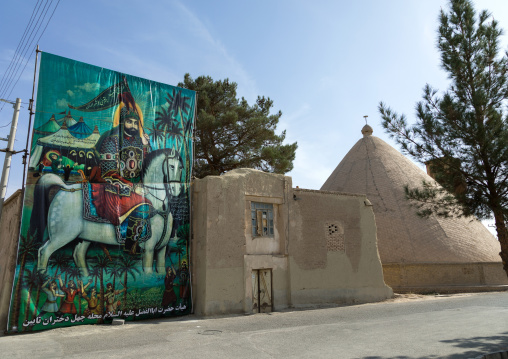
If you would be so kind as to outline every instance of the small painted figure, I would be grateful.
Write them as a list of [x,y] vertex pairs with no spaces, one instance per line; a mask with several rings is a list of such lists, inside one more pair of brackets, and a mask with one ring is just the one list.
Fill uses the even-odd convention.
[[[46,313],[54,313],[58,312],[57,298],[60,297],[64,298],[65,297],[64,293],[57,288],[57,283],[53,280],[49,279],[42,285],[42,289],[46,294],[47,298],[41,309],[40,316]],[[49,287],[48,285],[49,282]]]
[[177,299],[174,289],[174,283],[173,283],[176,278],[176,274],[175,273],[171,266],[170,265],[167,269],[166,275],[164,281],[165,288],[163,296],[161,305],[165,308],[171,305],[171,306],[175,307]]
[[69,164],[67,164],[64,168],[64,180],[67,181],[69,180],[70,174],[72,169],[71,168]]
[[37,167],[37,172],[33,173],[33,177],[37,177],[41,176],[43,172],[44,166],[43,162],[41,161]]
[[126,290],[126,288],[124,288],[120,290],[114,290],[112,283],[108,283],[107,286],[107,290],[104,297],[106,306],[106,312],[110,312],[114,313],[116,312],[118,307],[121,305],[121,301],[116,301],[116,295],[120,294]]
[[182,302],[185,302],[186,300],[189,296],[189,282],[188,284],[189,277],[189,273],[187,263],[187,261],[183,259],[179,273],[180,289],[179,287],[180,293],[179,291]]
[[[92,288],[90,292],[90,297],[86,292],[86,288],[84,288],[81,282],[81,290],[83,298],[87,301],[88,305],[88,307],[84,312],[85,317],[91,315],[89,314],[101,315],[103,314],[99,311],[99,300],[97,296],[97,291],[95,287]],[[89,279],[89,283],[93,282]]]
[[60,285],[61,290],[65,293],[65,297],[61,304],[60,308],[60,312],[64,314],[76,314],[77,312],[76,307],[74,301],[75,296],[81,293],[81,289],[77,288],[75,283],[72,279],[68,281],[67,287],[65,287],[60,275],[58,275],[58,278]]
[[56,174],[58,174],[62,167],[62,157],[57,155],[56,153],[51,153],[49,157],[50,157],[51,163],[51,167],[52,171]]

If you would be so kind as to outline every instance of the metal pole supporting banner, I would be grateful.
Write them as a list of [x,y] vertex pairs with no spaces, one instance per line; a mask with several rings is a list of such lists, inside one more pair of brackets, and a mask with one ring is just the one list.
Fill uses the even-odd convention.
[[14,112],[12,120],[11,125],[10,133],[8,139],[8,145],[5,151],[5,156],[1,179],[0,182],[0,219],[1,217],[2,211],[6,193],[9,175],[11,164],[11,158],[14,151],[14,144],[17,127],[18,120],[21,103],[21,99],[17,98],[14,106]]

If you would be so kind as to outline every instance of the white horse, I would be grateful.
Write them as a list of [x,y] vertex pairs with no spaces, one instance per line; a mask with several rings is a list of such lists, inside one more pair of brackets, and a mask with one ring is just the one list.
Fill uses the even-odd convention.
[[[34,209],[31,220],[31,230],[37,229],[43,236],[45,243],[40,247],[38,255],[38,269],[45,271],[50,257],[56,251],[77,238],[81,240],[75,248],[73,255],[76,266],[80,269],[83,276],[88,276],[88,270],[86,260],[86,252],[91,242],[95,242],[118,246],[114,224],[93,222],[83,219],[83,193],[81,184],[66,185],[59,176],[52,174],[44,174],[38,182],[34,194]],[[151,225],[151,237],[139,245],[142,250],[142,266],[145,273],[152,273],[154,257],[156,251],[156,268],[158,273],[165,273],[165,261],[166,247],[169,243],[173,224],[173,217],[169,208],[169,203],[172,196],[178,196],[181,191],[181,183],[182,163],[178,154],[175,150],[158,150],[151,153],[145,158],[143,173],[143,189],[145,197],[150,200],[157,213],[150,219]],[[49,191],[57,185],[60,189],[56,194],[48,208],[49,198]]]

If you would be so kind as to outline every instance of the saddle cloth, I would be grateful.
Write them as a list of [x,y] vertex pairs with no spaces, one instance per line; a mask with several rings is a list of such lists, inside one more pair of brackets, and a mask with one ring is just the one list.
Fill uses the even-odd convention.
[[[118,243],[123,244],[128,236],[132,241],[139,242],[143,242],[151,237],[151,225],[150,220],[157,212],[148,200],[137,204],[129,211],[127,215],[118,218],[118,223],[112,223],[112,221],[99,215],[94,200],[99,193],[95,192],[93,187],[100,186],[107,186],[108,184],[99,184],[83,183],[83,219],[90,222],[113,224],[115,228],[116,235]],[[117,201],[118,207],[120,207],[121,196],[110,196],[109,200]]]

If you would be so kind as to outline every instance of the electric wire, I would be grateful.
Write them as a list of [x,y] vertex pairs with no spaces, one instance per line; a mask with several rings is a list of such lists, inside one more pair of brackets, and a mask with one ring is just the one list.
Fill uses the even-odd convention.
[[[60,0],[58,0],[58,1],[51,14],[42,32],[39,37],[35,43],[38,43],[42,37],[46,30],[59,4]],[[10,91],[8,96],[10,96],[12,93],[27,65],[33,55],[33,51],[25,62],[23,69],[19,74],[17,79]]]
[[47,0],[42,11],[37,20],[37,21],[31,31],[28,39],[20,53],[20,55],[12,73],[12,75],[9,79],[4,88],[0,90],[0,97],[3,97],[9,89],[10,87],[12,92],[11,84],[18,72],[20,67],[28,52],[34,44],[34,38],[36,37],[49,9],[48,4],[48,0]]
[[[12,80],[15,75],[23,56],[22,55],[25,51],[35,28],[40,20],[41,14],[38,14],[37,23],[32,27],[33,19],[30,20],[25,31],[25,35],[23,36],[13,59],[12,65],[8,74],[6,80],[0,88],[0,97],[4,96],[7,89]],[[38,6],[35,12],[38,13],[42,2],[37,4]],[[30,34],[28,38],[26,36],[30,30]],[[46,0],[46,7],[48,0]]]
[[[38,43],[44,34],[61,0],[58,0],[52,11],[50,16],[47,21],[42,31],[36,41],[33,41],[37,36],[41,27],[43,24],[48,12],[53,4],[53,0],[51,0],[48,6],[48,0],[46,3],[42,11],[45,15],[40,14],[38,19],[30,34],[29,39],[30,44],[27,42],[25,45],[23,54],[22,58],[26,58],[27,52],[37,43]],[[15,82],[11,87],[7,97],[9,97],[12,93],[22,75],[25,70],[28,63],[33,55],[33,51],[26,60],[24,65],[22,69],[19,73]],[[21,61],[18,61],[16,71],[18,70],[21,64]],[[36,26],[38,28],[32,38],[32,36]],[[5,104],[4,103],[0,109],[0,113],[3,109]],[[10,83],[12,83],[12,79],[17,75],[14,73]],[[4,92],[5,93],[9,90],[8,86]],[[42,15],[42,19],[40,22],[41,17]],[[22,59],[19,57],[18,60]],[[39,6],[40,9],[40,3]]]
[[22,43],[23,43],[29,28],[30,28],[33,21],[34,15],[36,11],[38,4],[40,8],[40,6],[39,2],[42,0],[38,0],[34,8],[31,16],[26,27],[21,39],[18,44],[13,56],[9,64],[0,81],[0,89],[2,88],[5,82],[4,81],[6,78],[8,72],[13,68],[13,64],[15,63],[17,58],[19,54],[18,52],[20,49]]

